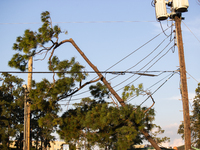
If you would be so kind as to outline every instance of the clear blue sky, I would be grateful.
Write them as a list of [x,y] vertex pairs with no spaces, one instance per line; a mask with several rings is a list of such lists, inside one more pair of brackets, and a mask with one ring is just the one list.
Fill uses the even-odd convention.
[[[74,1],[70,0],[42,0],[26,1],[24,0],[16,1],[0,0],[0,31],[1,54],[0,56],[1,64],[0,71],[18,71],[8,67],[7,63],[15,52],[12,50],[12,46],[15,41],[17,36],[22,36],[25,29],[29,29],[35,31],[41,26],[40,19],[41,12],[45,11],[49,11],[54,25],[57,24],[64,30],[68,31],[68,34],[60,37],[60,40],[72,38],[91,61],[100,71],[104,71],[114,64],[128,55],[148,41],[157,35],[162,32],[160,23],[156,21],[155,10],[151,5],[151,1],[145,0],[141,1],[131,0],[121,1],[123,0],[78,0]],[[155,123],[161,126],[165,131],[165,135],[171,138],[169,145],[180,145],[182,141],[177,133],[178,127],[182,120],[182,104],[180,100],[180,93],[179,86],[180,82],[179,75],[176,74],[153,95],[155,102],[156,118]],[[196,81],[188,75],[188,86],[189,98],[193,99],[195,94],[195,90],[200,79],[199,63],[200,49],[200,28],[200,5],[198,5],[196,0],[189,1],[190,6],[187,13],[182,14],[185,18],[184,22],[187,26],[182,23],[183,40],[184,44],[186,67],[188,73],[194,77]],[[141,77],[137,80],[138,74],[126,81],[132,74],[127,74],[109,81],[114,88],[121,96],[121,88],[129,83],[137,85],[142,82],[145,89],[146,89],[163,78],[165,78],[149,91],[153,92],[167,79],[165,77],[171,73],[164,73],[156,77]],[[163,33],[156,39],[109,70],[110,71],[124,71],[136,64],[157,47],[166,37]],[[177,70],[179,65],[177,47],[174,52],[171,50],[149,69],[149,71],[171,71]],[[86,67],[86,71],[93,71],[70,44],[66,44],[58,49],[55,54],[61,59],[69,59],[76,56],[76,60]],[[138,71],[154,57],[170,42],[168,38],[159,49],[139,65],[128,71]],[[46,60],[34,62],[34,71],[46,71]],[[45,77],[51,79],[50,75],[42,74],[37,74],[32,77],[38,82]],[[139,104],[147,97],[140,97],[130,101],[133,104]],[[164,29],[171,25],[172,21],[163,21],[162,25]],[[82,95],[72,97],[73,100],[81,97],[89,96],[89,92]],[[143,106],[150,106],[152,101],[148,100]],[[108,80],[116,75],[105,74]],[[23,74],[17,75],[22,78],[27,79],[27,75]],[[96,75],[90,74],[88,81]],[[169,48],[164,52],[156,58],[159,59]],[[165,34],[169,35],[172,30],[168,30]],[[81,91],[87,91],[88,87]],[[148,67],[141,70],[145,71]],[[154,60],[149,66],[155,62]],[[64,106],[63,110],[67,109]],[[152,74],[159,74],[158,72]],[[72,103],[77,101],[70,101]],[[62,102],[63,104],[68,102]]]

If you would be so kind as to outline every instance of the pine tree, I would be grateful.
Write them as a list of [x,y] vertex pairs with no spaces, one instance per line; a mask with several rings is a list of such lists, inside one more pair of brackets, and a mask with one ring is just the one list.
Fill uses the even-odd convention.
[[[74,104],[75,109],[71,109],[65,112],[61,117],[62,123],[59,127],[58,133],[61,139],[64,139],[66,143],[79,143],[80,146],[90,149],[95,145],[99,146],[106,149],[129,149],[132,145],[137,144],[141,144],[145,138],[140,130],[144,128],[149,131],[156,127],[160,127],[152,123],[155,118],[155,114],[153,109],[149,109],[148,108],[148,113],[144,113],[147,109],[146,107],[143,107],[131,105],[127,105],[124,107],[116,107],[105,101],[105,97],[107,97],[109,93],[103,84],[98,83],[95,85],[90,87],[91,92],[95,99],[85,98],[79,103]],[[127,99],[135,93],[142,89],[141,84],[138,88],[134,88],[126,87],[123,93]],[[166,139],[162,139],[156,138],[162,142],[167,140]],[[164,131],[159,128],[159,131]]]

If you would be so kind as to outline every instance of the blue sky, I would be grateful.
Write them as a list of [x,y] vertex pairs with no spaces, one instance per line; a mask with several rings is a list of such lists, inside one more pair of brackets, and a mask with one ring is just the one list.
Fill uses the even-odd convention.
[[[136,64],[156,48],[166,37],[163,33],[159,22],[156,21],[155,10],[151,5],[151,1],[145,0],[141,1],[131,0],[121,1],[123,0],[83,0],[42,0],[28,1],[22,0],[18,1],[10,0],[0,0],[0,33],[1,53],[0,57],[1,63],[1,71],[18,71],[6,65],[15,52],[12,48],[17,36],[22,36],[25,29],[29,29],[35,31],[41,26],[40,19],[40,14],[44,11],[49,11],[54,25],[58,24],[62,30],[68,31],[68,35],[61,35],[60,40],[72,38],[90,60],[100,71],[104,71],[117,62],[127,56],[140,47],[145,43],[160,33],[162,33],[159,37],[149,43],[113,67],[108,71],[125,71]],[[177,132],[178,127],[183,119],[182,114],[182,104],[180,100],[180,92],[179,88],[180,80],[179,75],[177,73],[171,78],[153,95],[155,102],[154,108],[156,111],[155,123],[161,126],[165,131],[165,136],[171,137],[171,142],[165,145],[179,145],[183,142]],[[192,76],[188,80],[188,85],[189,99],[193,99],[195,95],[195,90],[200,79],[199,63],[200,45],[200,5],[194,0],[189,2],[189,7],[188,12],[184,13],[185,20],[182,20],[187,26],[182,23],[183,40],[185,53],[186,68],[188,73]],[[162,71],[174,71],[178,69],[179,64],[177,46],[174,51],[170,50],[165,56],[164,53],[173,45],[173,41],[168,48],[162,54],[157,57],[157,59],[164,55],[161,59],[152,66],[148,71],[161,71],[159,72],[150,72],[159,76],[153,77],[142,76],[138,79],[138,74],[126,81],[132,74],[122,75],[110,81],[109,81],[120,96],[122,91],[119,89],[128,84],[133,84],[136,86],[142,82],[145,89],[161,80],[156,86],[150,89],[150,92],[154,92],[163,82],[167,80],[171,72],[163,73],[159,75]],[[74,48],[69,44],[65,44],[54,53],[62,60],[74,57],[84,66],[86,71],[93,71]],[[138,71],[163,49],[169,42],[169,37],[146,61],[146,59],[140,64],[128,71]],[[46,71],[47,59],[43,61],[34,61],[34,71]],[[33,77],[37,82],[46,77],[51,80],[52,76],[44,74],[35,74]],[[129,102],[133,104],[139,104],[147,97],[138,97]],[[89,96],[88,91],[86,93],[72,97],[71,105],[77,99],[83,97]],[[162,21],[162,27],[165,29],[171,25],[172,21]],[[117,75],[105,74],[107,81]],[[143,105],[148,107],[152,104],[149,99]],[[19,74],[18,76],[26,80],[27,74]],[[89,74],[88,81],[97,75]],[[168,36],[171,32],[171,28],[165,32]],[[87,87],[80,92],[89,90]],[[68,103],[63,100],[62,104]],[[147,67],[141,70],[143,71],[149,67]],[[150,65],[156,61],[155,59]],[[62,110],[66,110],[65,106]]]

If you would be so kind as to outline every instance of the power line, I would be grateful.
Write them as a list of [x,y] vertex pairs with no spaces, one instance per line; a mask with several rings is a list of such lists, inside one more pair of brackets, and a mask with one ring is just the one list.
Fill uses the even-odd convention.
[[[168,76],[170,75],[168,75],[157,82],[145,90],[147,90],[151,88],[163,80],[168,77],[168,79],[167,79],[154,91],[151,95],[155,94],[155,92],[157,92],[170,78],[176,73],[178,72],[176,71],[169,71],[173,73],[172,74],[171,73],[169,78]],[[65,99],[61,100],[62,102],[65,101],[77,101],[83,99],[81,98],[76,98],[78,99],[63,100]],[[133,99],[137,97],[138,96],[134,96],[134,97],[128,100],[128,102],[132,101]],[[145,99],[140,105],[141,105],[146,101],[147,101],[149,97]],[[68,104],[62,104],[65,105],[70,105]],[[92,97],[93,96],[89,96],[87,97]],[[82,97],[85,98],[86,98],[86,97]]]
[[[172,74],[168,75],[163,78],[154,84],[150,86],[150,87],[145,90],[147,90],[151,88],[157,84],[162,81],[166,78],[168,77],[168,80],[167,78],[164,82],[164,83],[161,84],[151,95],[155,94],[155,92],[157,92],[170,78],[176,73],[178,72],[176,71],[160,71],[161,73],[159,74],[170,72],[172,72]],[[82,98],[86,98],[87,97],[84,97],[80,98],[79,98],[67,100],[62,99],[64,100],[60,100],[63,102],[64,101],[78,101],[82,99]],[[128,102],[129,102],[136,98],[138,96],[134,96],[134,97],[128,100]],[[147,101],[149,97],[145,99],[140,105],[141,105],[146,101]],[[151,72],[160,72],[158,71],[148,71]],[[72,95],[74,96],[79,95],[81,94],[75,94],[77,95]],[[62,104],[65,105],[70,105],[68,104]],[[89,97],[93,97],[91,96],[86,96]],[[169,76],[171,77],[169,77],[167,76]]]
[[[159,75],[165,73],[174,73],[175,71],[148,71],[146,72],[158,73],[159,72]],[[86,96],[84,97],[78,98],[74,98],[69,101],[77,101],[83,99],[81,98],[92,97],[94,96]],[[157,82],[148,88],[145,90],[147,90],[154,86],[169,76],[168,74],[167,76]],[[73,97],[83,94],[87,92],[89,92],[89,90],[76,94],[74,94]],[[59,100],[63,102],[64,101],[68,101],[70,100],[62,99],[64,100]]]
[[[0,73],[17,73],[21,74],[26,73],[36,73],[40,74],[40,73],[44,74],[45,73],[49,74],[54,73],[108,73],[116,75],[125,75],[126,73],[135,74],[147,76],[157,76],[152,74],[147,74],[147,72],[145,73],[142,71],[101,71],[97,72],[93,71],[86,71],[74,72],[70,71],[58,72],[60,71],[52,72],[46,72],[42,71],[38,72],[40,71],[28,72],[12,71],[0,71]],[[161,72],[159,71],[149,71],[149,73],[152,72]]]
[[[160,52],[152,59],[144,66],[138,71],[140,71],[150,64],[153,60],[161,54],[169,45],[172,41],[170,41],[166,47]],[[168,51],[164,54],[158,59],[147,69],[145,70],[147,71],[153,66],[163,57],[169,52],[170,49],[171,51],[171,49],[174,45],[171,47],[170,47]],[[128,78],[120,83],[114,86],[115,87],[116,87],[128,80],[134,76],[133,74],[132,76]],[[128,84],[126,85],[129,85],[134,82],[142,76],[140,76]],[[124,88],[124,87],[121,88],[117,90],[118,91]]]
[[[147,58],[152,54],[154,53],[152,52],[155,52],[162,44],[165,40],[169,38],[170,35],[166,37],[157,47],[146,56],[141,60],[133,66],[126,70],[127,71],[135,67]],[[114,77],[109,80],[109,81],[117,77],[117,76]]]
[[[164,32],[162,32],[160,33],[148,41],[138,48],[123,58],[113,65],[106,70],[109,70],[110,69],[122,61],[127,58],[140,49],[152,41],[156,38]],[[167,31],[170,27],[168,27],[168,28],[163,31]]]
[[[86,24],[91,23],[138,23],[142,22],[145,23],[151,22],[149,23],[153,22],[157,22],[155,21],[73,21],[69,22],[53,22],[51,23],[58,24],[83,24],[88,23]],[[19,25],[23,24],[21,25],[26,24],[42,24],[42,22],[26,22],[28,23],[0,23],[0,25],[17,25],[19,24]]]
[[[162,81],[166,78],[172,74],[170,74],[166,76],[152,85],[148,88],[147,87],[146,91],[153,87]],[[177,73],[177,71],[173,71],[173,73]]]
[[[166,81],[162,84],[152,93],[150,94],[152,95],[156,92],[169,80],[176,72],[175,72],[166,80],[164,80]],[[141,107],[142,104],[148,100],[149,96],[140,104]]]
[[[163,78],[152,85],[146,89],[144,90],[147,91],[148,91],[153,87],[165,79],[168,78],[167,80],[170,78],[168,77],[175,73],[177,73],[177,71],[173,71],[173,73],[171,74],[169,74]],[[138,96],[135,96],[130,99],[127,101],[129,102],[136,98]],[[143,92],[142,91],[142,93],[143,93]],[[155,93],[155,92],[154,91],[154,93]]]
[[[159,21],[160,25],[162,30],[166,37],[167,36],[168,36],[163,29],[161,21]],[[172,26],[171,27],[172,29]]]

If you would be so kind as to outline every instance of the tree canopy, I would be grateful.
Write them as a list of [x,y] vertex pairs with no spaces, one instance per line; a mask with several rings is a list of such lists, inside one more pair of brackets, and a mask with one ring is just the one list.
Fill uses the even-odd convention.
[[[162,138],[157,138],[157,134],[163,133],[165,131],[156,125],[152,123],[155,118],[155,114],[154,109],[149,109],[145,107],[136,106],[132,105],[127,105],[124,107],[116,107],[109,103],[105,101],[104,97],[101,97],[101,95],[107,95],[106,89],[99,83],[95,86],[90,86],[91,92],[95,99],[85,98],[79,103],[74,104],[75,108],[67,111],[61,116],[62,123],[59,127],[58,133],[61,139],[64,139],[66,143],[70,144],[74,143],[78,143],[80,147],[85,147],[88,149],[95,145],[98,145],[106,149],[126,149],[130,148],[133,144],[141,144],[145,138],[143,134],[139,131],[144,128],[154,134],[154,139],[159,143],[161,143],[170,140],[166,137]],[[129,86],[125,88],[123,93],[130,93],[125,95],[133,95],[133,91],[138,92],[132,87],[132,91]],[[157,132],[153,132],[152,129],[156,129],[154,128],[158,128]],[[104,91],[103,94],[99,91]],[[100,96],[100,98],[97,97]],[[148,110],[148,112],[145,111]]]
[[[38,30],[38,32],[29,30],[30,29],[25,30],[24,35],[22,36],[17,37],[16,42],[13,46],[13,50],[19,51],[16,53],[8,63],[10,67],[12,67],[22,70],[20,71],[24,71],[27,69],[26,66],[28,62],[28,58],[31,56],[35,56],[37,54],[44,52],[44,51],[47,52],[51,51],[53,49],[54,51],[57,46],[58,48],[58,37],[61,32],[61,30],[56,24],[53,28],[50,17],[50,13],[48,11],[41,13],[41,20],[43,24]],[[52,44],[53,45],[49,47],[45,47],[45,44],[49,43],[50,41]]]
[[11,141],[9,140],[12,138],[17,141],[18,144],[22,146],[22,142],[23,136],[22,137],[23,125],[23,105],[24,97],[23,90],[22,86],[23,80],[15,76],[13,76],[7,73],[3,73],[1,76],[0,96],[0,142],[2,143],[3,149],[7,149]]
[[125,149],[129,148],[132,144],[141,144],[144,138],[142,134],[135,128],[135,124],[139,128],[147,127],[149,131],[152,127],[151,124],[154,118],[154,112],[152,109],[147,115],[142,112],[146,109],[130,105],[126,105],[125,107],[116,108],[118,107],[109,106],[109,104],[104,101],[97,101],[87,98],[82,100],[81,104],[76,104],[75,109],[71,109],[66,112],[62,115],[62,125],[60,125],[60,129],[58,132],[61,138],[65,140],[68,143],[79,143],[83,145],[83,140],[86,146],[93,146],[96,144],[101,147],[105,147],[109,149],[114,148],[121,149]]

